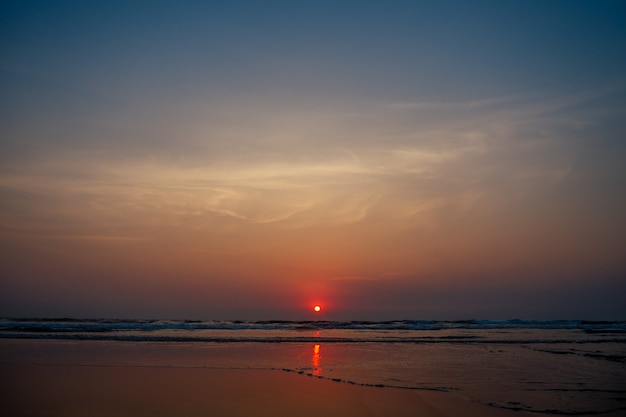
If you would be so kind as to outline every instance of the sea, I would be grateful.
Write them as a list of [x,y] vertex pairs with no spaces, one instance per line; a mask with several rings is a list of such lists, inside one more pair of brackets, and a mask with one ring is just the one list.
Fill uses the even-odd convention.
[[[192,367],[224,369],[259,369],[297,373],[303,377],[326,379],[339,383],[397,389],[451,392],[476,402],[494,407],[555,415],[626,414],[626,321],[538,320],[474,320],[452,321],[418,320],[371,321],[250,321],[188,320],[26,319],[0,318],[0,361],[9,362],[16,360],[5,347],[13,340],[34,340],[33,349],[55,349],[70,353],[46,355],[44,350],[33,356],[43,365],[146,367]],[[80,346],[98,346],[106,353],[97,358],[80,355]]]

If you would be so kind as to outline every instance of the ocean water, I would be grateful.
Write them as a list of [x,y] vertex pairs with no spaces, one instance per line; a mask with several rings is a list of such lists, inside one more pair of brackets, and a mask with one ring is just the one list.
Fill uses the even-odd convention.
[[[519,320],[419,321],[351,322],[319,321],[229,321],[23,319],[0,319],[0,351],[5,362],[20,360],[10,348],[11,339],[36,339],[31,357],[38,358],[36,362],[81,366],[120,366],[234,368],[272,369],[278,372],[295,372],[305,377],[329,379],[339,383],[380,386],[386,388],[447,391],[495,407],[558,415],[600,414],[610,412],[626,412],[626,322],[592,321],[533,321]],[[82,355],[83,347],[100,350],[101,355]]]

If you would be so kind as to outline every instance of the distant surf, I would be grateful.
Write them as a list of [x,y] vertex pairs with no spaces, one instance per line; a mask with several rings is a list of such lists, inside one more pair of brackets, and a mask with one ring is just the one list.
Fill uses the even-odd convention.
[[190,342],[291,342],[360,343],[364,342],[423,343],[451,342],[480,343],[585,343],[626,342],[626,321],[553,320],[549,321],[529,320],[471,320],[449,321],[423,320],[361,321],[296,321],[274,320],[259,321],[225,320],[162,320],[39,318],[2,318],[0,322],[0,338],[95,340]]

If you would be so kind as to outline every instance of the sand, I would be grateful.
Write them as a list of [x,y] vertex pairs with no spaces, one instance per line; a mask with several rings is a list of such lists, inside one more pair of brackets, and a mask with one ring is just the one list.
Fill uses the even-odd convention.
[[2,415],[23,416],[264,416],[358,417],[377,416],[406,416],[439,417],[449,416],[520,417],[527,414],[475,404],[451,393],[445,393],[358,386],[275,370],[221,369],[146,367],[120,367],[14,364],[2,363],[0,367],[2,371]]
[[[246,367],[231,367],[228,363],[257,363],[259,352],[254,349],[232,349],[225,345],[207,352],[195,344],[191,346],[145,343],[0,339],[0,415],[37,417],[146,416],[257,416],[366,417],[370,416],[469,417],[538,417],[545,414],[508,410],[475,403],[454,392],[441,392],[382,387],[363,386],[276,369],[250,369]],[[202,359],[207,354],[217,355],[218,362]],[[224,364],[219,366],[206,366],[207,362]],[[229,361],[230,355],[236,355],[237,361]],[[617,412],[606,415],[610,417],[621,415]]]

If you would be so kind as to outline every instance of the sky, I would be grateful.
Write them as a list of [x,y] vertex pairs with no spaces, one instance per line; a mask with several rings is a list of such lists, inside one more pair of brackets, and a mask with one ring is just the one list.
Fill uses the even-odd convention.
[[[626,319],[626,51],[626,3],[619,1],[113,1],[23,1],[0,1],[0,316],[32,317],[387,320],[392,319]],[[316,302],[324,307],[321,314],[311,312]]]

